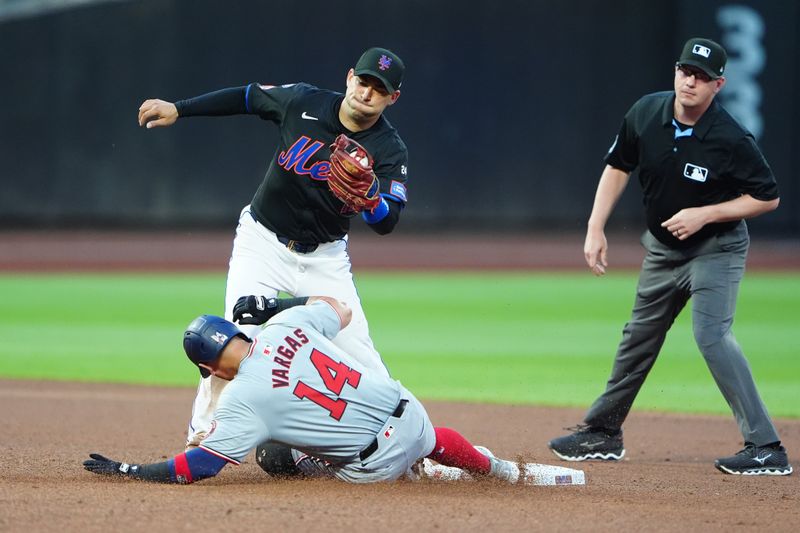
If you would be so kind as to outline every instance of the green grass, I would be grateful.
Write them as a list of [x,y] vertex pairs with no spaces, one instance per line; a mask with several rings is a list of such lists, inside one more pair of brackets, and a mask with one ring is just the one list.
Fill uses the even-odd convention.
[[[598,279],[583,273],[401,273],[359,274],[357,281],[374,340],[394,376],[422,398],[505,403],[587,406],[604,388],[622,328],[629,315],[636,282],[635,273],[611,275]],[[0,276],[0,377],[23,379],[50,379],[194,386],[197,375],[184,357],[180,340],[184,328],[198,313],[221,313],[225,274],[133,275],[5,275]],[[741,291],[735,331],[753,369],[759,389],[773,416],[800,417],[800,366],[796,333],[800,319],[800,274],[747,273]],[[688,412],[730,413],[693,342],[689,312],[684,312],[673,328],[656,365],[638,397],[635,408]]]

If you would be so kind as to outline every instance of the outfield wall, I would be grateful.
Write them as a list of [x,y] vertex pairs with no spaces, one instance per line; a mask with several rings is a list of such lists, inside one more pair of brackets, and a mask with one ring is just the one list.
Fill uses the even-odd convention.
[[[403,217],[405,229],[422,231],[432,227],[486,232],[541,228],[581,231],[589,211],[604,155],[627,108],[643,93],[671,88],[673,63],[685,38],[702,34],[722,41],[732,53],[724,101],[756,134],[778,177],[782,193],[782,208],[753,222],[754,233],[795,236],[800,232],[800,134],[800,110],[795,97],[800,88],[800,6],[787,1],[593,0],[503,0],[492,2],[410,0],[381,4],[359,0],[342,4],[318,0],[300,2],[185,0],[132,0],[101,3],[39,16],[0,19],[0,101],[4,102],[0,124],[0,228],[81,226],[134,228],[227,227],[254,192],[275,147],[275,127],[252,117],[190,119],[166,130],[146,131],[136,126],[137,107],[148,96],[173,100],[252,81],[279,83],[303,81],[342,90],[345,73],[366,46],[381,45],[395,49],[408,66],[402,97],[387,115],[404,137],[410,149],[410,201]],[[611,225],[631,229],[641,223],[641,203],[635,183],[623,197]]]

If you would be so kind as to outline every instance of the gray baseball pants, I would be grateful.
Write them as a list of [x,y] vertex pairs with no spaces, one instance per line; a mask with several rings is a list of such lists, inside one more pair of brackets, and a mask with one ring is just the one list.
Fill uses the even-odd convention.
[[760,446],[780,441],[778,435],[758,392],[748,363],[731,329],[734,318],[739,285],[744,273],[749,241],[747,225],[743,221],[735,227],[686,250],[672,249],[661,243],[648,231],[642,236],[642,243],[647,251],[640,274],[635,303],[630,321],[625,325],[612,370],[605,392],[590,407],[584,421],[587,425],[614,430],[620,428],[660,351],[668,331],[688,300],[692,298],[692,317],[694,338],[716,383],[733,412],[745,442]]

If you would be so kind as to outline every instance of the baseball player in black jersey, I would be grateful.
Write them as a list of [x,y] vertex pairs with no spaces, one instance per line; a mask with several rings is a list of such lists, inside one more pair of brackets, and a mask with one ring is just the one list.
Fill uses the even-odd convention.
[[691,297],[694,338],[719,388],[735,415],[746,447],[734,456],[717,459],[715,466],[724,473],[751,475],[788,475],[793,471],[775,428],[760,397],[744,355],[732,332],[737,293],[744,271],[749,239],[745,220],[776,209],[779,202],[777,185],[771,170],[751,134],[744,129],[714,99],[725,83],[726,52],[720,45],[707,39],[697,38],[688,40],[675,67],[674,90],[643,96],[627,113],[617,136],[605,159],[607,164],[599,182],[584,247],[585,259],[595,275],[605,274],[608,244],[603,229],[633,170],[637,169],[643,192],[648,229],[641,238],[647,253],[642,266],[632,317],[626,325],[606,390],[591,406],[583,421],[572,434],[552,440],[548,445],[559,458],[575,461],[590,459],[619,460],[624,454],[621,427],[655,359],[675,318]]
[[[398,55],[384,48],[370,48],[347,73],[345,94],[315,87],[303,82],[275,86],[254,83],[241,87],[229,88],[173,103],[155,99],[146,100],[139,108],[138,123],[147,129],[171,125],[182,117],[250,114],[277,124],[281,138],[269,167],[250,204],[241,211],[228,272],[225,301],[225,317],[231,321],[234,304],[244,295],[262,295],[272,299],[281,291],[297,297],[319,294],[335,298],[345,303],[353,312],[351,325],[336,336],[334,343],[373,371],[389,375],[370,338],[367,322],[353,280],[347,246],[348,232],[354,213],[332,194],[327,184],[330,166],[330,146],[341,133],[358,142],[372,155],[374,172],[378,179],[381,199],[377,207],[360,215],[369,228],[382,235],[393,231],[406,201],[407,149],[396,130],[383,115],[384,110],[398,100],[405,67]],[[208,432],[218,397],[227,382],[212,376],[201,380],[190,423],[187,446],[196,446]],[[245,334],[255,338],[259,325],[242,326]]]

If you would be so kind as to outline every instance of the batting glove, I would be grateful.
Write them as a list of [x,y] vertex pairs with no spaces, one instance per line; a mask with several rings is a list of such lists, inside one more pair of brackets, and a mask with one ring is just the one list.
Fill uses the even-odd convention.
[[264,323],[277,313],[277,299],[260,296],[251,295],[240,297],[237,301],[233,309],[233,320],[243,325],[259,325]]
[[105,457],[97,453],[90,454],[91,459],[83,462],[84,469],[97,474],[121,476],[135,476],[139,468],[139,465],[131,465],[127,463],[122,463]]

